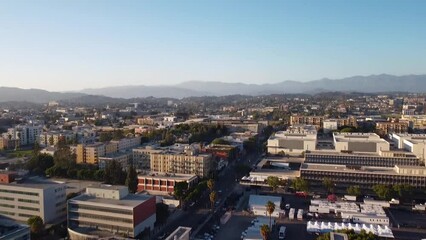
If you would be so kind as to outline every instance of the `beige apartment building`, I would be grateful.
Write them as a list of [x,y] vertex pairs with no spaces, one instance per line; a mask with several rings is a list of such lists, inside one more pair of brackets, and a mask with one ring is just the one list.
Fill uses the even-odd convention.
[[214,162],[211,154],[198,154],[193,151],[181,152],[164,151],[160,153],[154,153],[150,155],[150,165],[151,171],[156,172],[172,173],[189,174],[193,174],[202,177],[207,177],[215,168]]
[[407,133],[409,125],[408,122],[377,122],[376,125],[376,130],[383,134],[396,133]]
[[0,175],[3,179],[10,179],[6,182],[0,183],[0,215],[13,219],[20,222],[26,222],[31,216],[39,216],[43,219],[44,223],[51,224],[58,223],[66,219],[66,184],[61,182],[51,181],[35,177],[24,179],[14,182],[14,173],[8,172],[2,172]]
[[76,160],[77,164],[83,164],[81,163],[92,164],[98,164],[99,158],[100,157],[105,156],[106,152],[106,149],[105,144],[101,143],[96,143],[94,144],[86,145],[80,144],[71,147],[71,151],[76,154]]

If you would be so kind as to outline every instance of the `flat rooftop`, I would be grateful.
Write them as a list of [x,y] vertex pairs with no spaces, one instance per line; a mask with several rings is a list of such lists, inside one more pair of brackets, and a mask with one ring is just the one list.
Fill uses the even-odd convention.
[[25,177],[21,179],[17,178],[15,182],[9,183],[0,183],[0,186],[22,187],[28,188],[43,189],[49,188],[60,184],[64,184],[64,182],[57,181],[53,181],[45,178],[39,177],[35,177],[25,178]]
[[155,197],[153,196],[147,195],[143,195],[129,194],[121,199],[102,198],[98,198],[94,196],[86,194],[82,194],[82,195],[76,197],[71,200],[73,202],[83,203],[81,202],[87,203],[90,205],[108,205],[112,206],[116,208],[120,207],[128,209],[130,208],[132,209],[145,201],[149,200],[149,199]]
[[197,177],[196,175],[186,174],[174,174],[172,173],[168,174],[164,173],[148,172],[149,173],[139,174],[138,177],[155,178],[173,180],[190,180]]
[[[392,167],[372,167],[368,166],[360,167],[349,167],[345,165],[327,164],[302,163],[300,170],[308,170],[323,171],[332,172],[336,172],[357,173],[378,174],[387,175],[418,176],[420,176],[415,174],[398,173],[395,168],[398,166]],[[408,169],[406,168],[413,169],[425,169],[425,167],[419,166],[405,166],[401,168]]]
[[166,239],[167,240],[178,240],[182,239],[183,236],[190,233],[191,229],[192,228],[179,226],[176,230],[171,233]]

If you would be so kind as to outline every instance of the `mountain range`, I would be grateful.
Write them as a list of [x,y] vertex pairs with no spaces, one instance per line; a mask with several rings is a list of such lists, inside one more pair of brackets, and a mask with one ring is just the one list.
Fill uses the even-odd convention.
[[257,84],[235,83],[192,81],[184,82],[176,85],[154,86],[148,86],[142,85],[110,87],[91,89],[85,89],[73,92],[53,92],[37,89],[25,89],[5,87],[0,87],[0,102],[13,101],[23,101],[41,103],[45,103],[52,100],[64,100],[80,102],[88,99],[105,100],[114,100],[111,98],[120,98],[125,99],[143,97],[161,97],[178,98],[208,96],[222,96],[239,94],[256,96],[257,95],[294,93],[314,93],[334,91],[347,92],[363,92],[367,93],[382,92],[403,92],[426,93],[426,75],[409,75],[397,76],[385,74],[380,75],[360,76],[356,76],[340,79],[323,79],[305,82],[290,81],[286,81],[270,84]]
[[380,92],[426,92],[426,75],[411,75],[397,76],[385,74],[380,75],[360,76],[356,76],[340,79],[324,79],[305,82],[290,81],[286,81],[270,84],[255,84],[235,83],[192,81],[184,82],[176,85],[164,86],[143,86],[145,85],[131,86],[112,87],[93,89],[85,89],[80,92],[89,94],[123,98],[140,97],[152,96],[155,97],[165,97],[180,98],[192,96],[222,96],[238,94],[255,96],[258,95],[277,94],[292,93],[313,93],[333,91],[352,92],[363,92],[367,93]]

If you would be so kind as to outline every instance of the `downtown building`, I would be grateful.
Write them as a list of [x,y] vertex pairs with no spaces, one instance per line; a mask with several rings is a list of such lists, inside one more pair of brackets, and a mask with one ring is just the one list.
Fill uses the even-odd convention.
[[109,239],[120,238],[135,238],[146,229],[153,230],[156,219],[156,200],[155,196],[145,195],[129,194],[127,186],[116,186],[98,184],[85,188],[87,192],[69,200],[67,204],[67,208],[68,216],[67,220],[70,239],[87,240],[103,238]]

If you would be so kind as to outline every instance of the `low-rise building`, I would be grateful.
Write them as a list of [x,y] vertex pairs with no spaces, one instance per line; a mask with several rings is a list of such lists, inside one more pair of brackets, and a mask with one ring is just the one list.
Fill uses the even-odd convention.
[[142,174],[138,175],[138,191],[148,191],[169,193],[173,193],[176,183],[181,182],[187,182],[189,187],[195,186],[198,181],[198,177],[196,175],[186,174],[176,174],[158,173],[148,172],[150,173]]
[[71,239],[98,239],[104,237],[110,237],[117,236],[134,238],[146,229],[153,230],[156,219],[156,201],[155,196],[130,194],[129,195],[127,186],[115,186],[98,184],[85,188],[87,192],[69,200],[67,209],[68,213],[68,231]]
[[408,122],[404,121],[388,121],[386,122],[377,122],[376,125],[376,130],[378,130],[381,134],[398,133],[407,133],[409,125]]
[[279,214],[284,212],[281,210],[279,206],[281,206],[281,197],[277,196],[257,195],[250,195],[248,205],[251,212],[256,216],[269,216],[269,213],[267,212],[266,205],[269,201],[273,202],[276,206],[274,212],[270,215],[273,217],[277,218],[281,215]]
[[179,226],[176,230],[171,233],[165,240],[188,240],[190,239],[191,229],[192,228]]
[[30,230],[29,226],[24,224],[20,224],[10,219],[0,216],[0,240],[26,240],[30,239]]
[[421,161],[414,154],[406,152],[381,151],[379,154],[371,153],[349,153],[332,151],[328,152],[322,151],[314,151],[316,152],[305,153],[305,163],[332,164],[360,166],[392,167],[396,165],[407,166],[421,166]]
[[317,132],[312,125],[302,125],[300,126],[294,126],[290,128],[286,131],[277,132],[269,138],[267,143],[268,153],[274,154],[299,155],[307,151],[311,151],[316,149],[317,137]]
[[422,162],[425,163],[426,155],[426,134],[398,134],[394,133],[390,135],[391,140],[392,140],[397,148],[406,150],[407,151],[412,153],[422,160]]
[[375,153],[379,154],[381,150],[382,151],[390,151],[390,144],[385,140],[380,138],[380,136],[374,133],[352,133],[334,132],[333,135],[334,146],[336,151],[341,152],[362,152]]
[[420,166],[394,166],[393,168],[389,167],[373,167],[351,166],[327,164],[321,164],[303,163],[300,169],[301,177],[309,181],[318,183],[322,182],[324,178],[328,178],[337,184],[350,185],[356,184],[366,188],[370,188],[375,184],[384,184],[389,185],[406,184],[416,188],[426,188],[426,167]]
[[109,162],[115,161],[121,165],[124,170],[127,170],[130,165],[131,167],[132,163],[132,152],[130,151],[125,151],[123,152],[118,152],[109,154],[105,156],[99,157],[98,163],[99,169],[105,169],[105,168]]
[[7,172],[0,172],[1,179],[8,179],[0,183],[0,214],[20,222],[26,222],[31,216],[40,216],[46,224],[51,224],[60,222],[66,219],[66,183],[60,182],[52,181],[36,177],[29,178],[13,177],[13,173]]

